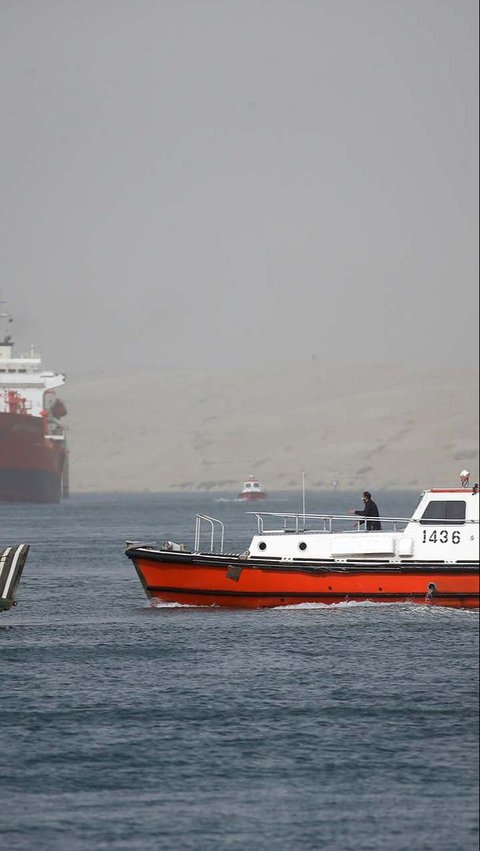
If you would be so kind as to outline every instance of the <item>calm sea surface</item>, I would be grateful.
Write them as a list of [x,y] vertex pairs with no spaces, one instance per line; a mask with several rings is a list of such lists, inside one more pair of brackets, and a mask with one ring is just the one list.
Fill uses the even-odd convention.
[[[300,849],[454,851],[478,848],[478,613],[410,605],[349,604],[250,611],[184,607],[150,607],[131,563],[124,555],[124,540],[176,540],[192,544],[196,511],[219,517],[227,524],[226,549],[239,552],[247,547],[255,526],[243,503],[209,494],[185,495],[79,495],[58,506],[1,506],[1,543],[30,542],[31,549],[17,596],[19,606],[0,617],[1,845],[8,851],[191,849],[195,851],[256,851]],[[336,493],[307,495],[307,512],[343,511],[360,506],[360,499]],[[416,493],[375,494],[382,514],[409,515],[417,503]],[[301,496],[281,494],[264,502],[263,510],[301,510]]]

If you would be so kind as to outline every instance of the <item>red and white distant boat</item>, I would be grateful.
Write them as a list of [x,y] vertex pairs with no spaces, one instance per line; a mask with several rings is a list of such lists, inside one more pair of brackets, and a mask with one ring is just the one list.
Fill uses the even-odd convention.
[[[62,496],[68,496],[68,460],[65,429],[60,421],[67,412],[64,404],[56,397],[55,389],[65,383],[65,375],[42,369],[41,357],[32,348],[28,354],[16,353],[11,334],[0,337],[0,502],[58,502]],[[11,324],[11,318],[3,312],[0,317]]]
[[[147,596],[154,600],[184,604],[253,608],[281,606],[303,603],[338,603],[347,601],[404,602],[466,608],[479,608],[479,498],[478,485],[468,489],[468,479],[462,488],[431,489],[424,492],[411,518],[381,518],[381,531],[369,531],[364,522],[352,524],[352,516],[254,512],[258,525],[247,549],[240,554],[224,552],[224,523],[204,515],[196,515],[195,545],[191,548],[168,540],[161,545],[130,543],[125,555],[132,560]],[[200,538],[206,522],[210,539],[210,549],[200,549]]]
[[256,500],[263,499],[267,496],[261,484],[254,476],[250,476],[248,480],[244,482],[243,487],[238,497],[243,500]]

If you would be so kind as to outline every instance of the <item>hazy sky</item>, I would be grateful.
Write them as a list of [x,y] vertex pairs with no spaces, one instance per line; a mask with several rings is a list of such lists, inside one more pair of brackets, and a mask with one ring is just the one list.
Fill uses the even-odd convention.
[[77,374],[98,368],[268,365],[281,362],[369,363],[476,366],[478,339],[478,0],[88,0],[0,0],[0,72],[1,291],[16,319],[17,343],[37,343],[50,367]]

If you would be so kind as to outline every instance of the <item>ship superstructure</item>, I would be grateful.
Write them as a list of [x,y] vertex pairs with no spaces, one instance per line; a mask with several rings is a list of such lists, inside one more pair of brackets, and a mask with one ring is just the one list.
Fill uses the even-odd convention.
[[[28,354],[17,353],[11,334],[7,333],[0,338],[0,502],[56,502],[68,494],[68,461],[65,428],[60,420],[67,414],[65,406],[56,395],[56,390],[65,383],[65,375],[43,369],[40,355],[31,347]],[[11,318],[6,314],[0,314],[1,318],[10,326]]]

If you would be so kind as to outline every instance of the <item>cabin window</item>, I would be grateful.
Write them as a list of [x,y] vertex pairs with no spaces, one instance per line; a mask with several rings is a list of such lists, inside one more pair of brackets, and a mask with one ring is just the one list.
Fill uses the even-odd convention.
[[299,548],[299,550],[304,551],[307,549],[307,544],[304,542],[300,542],[298,546]]
[[421,525],[460,525],[465,522],[466,508],[466,502],[463,500],[436,500],[429,502],[424,512],[420,521]]
[[265,544],[267,543],[263,542],[264,541],[260,542],[258,546],[259,550],[263,551],[266,550],[267,545]]

